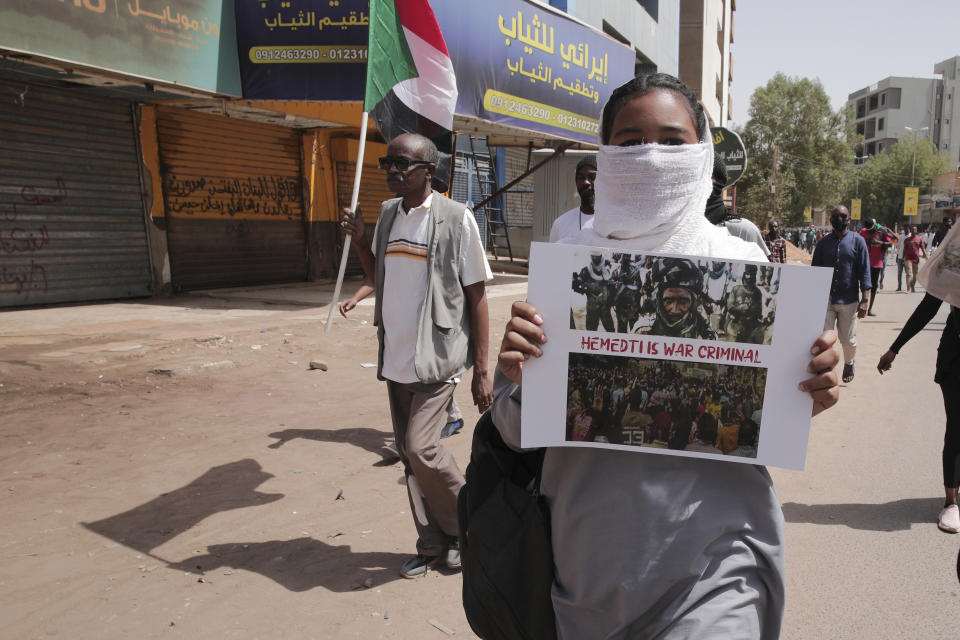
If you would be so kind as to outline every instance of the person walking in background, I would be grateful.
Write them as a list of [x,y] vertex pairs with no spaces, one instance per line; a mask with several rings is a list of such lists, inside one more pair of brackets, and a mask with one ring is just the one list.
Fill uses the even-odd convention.
[[763,253],[765,257],[769,258],[769,251],[763,235],[757,226],[748,219],[743,218],[730,210],[726,205],[723,199],[722,192],[729,178],[726,167],[720,156],[715,155],[713,160],[712,183],[712,190],[705,207],[705,216],[713,224],[720,227],[726,228],[730,235],[738,237],[743,240],[757,245]]
[[812,266],[830,267],[834,269],[824,330],[837,328],[844,356],[843,382],[849,383],[854,379],[855,365],[857,320],[866,316],[871,297],[871,275],[869,267],[867,244],[861,236],[848,230],[849,212],[845,206],[839,205],[832,210],[831,217],[832,233],[821,239],[813,252]]
[[927,254],[925,249],[926,245],[923,239],[918,233],[916,224],[909,227],[910,234],[904,241],[904,248],[903,257],[907,275],[907,291],[911,293],[915,291],[916,278],[920,257],[927,258]]
[[897,291],[899,292],[903,290],[902,284],[902,280],[905,267],[904,264],[903,256],[905,241],[907,235],[906,231],[901,229],[901,232],[898,236],[898,240],[896,248],[897,278],[897,284],[898,282]]
[[576,164],[575,179],[576,188],[580,198],[579,206],[566,212],[557,218],[552,224],[549,239],[550,243],[569,243],[574,241],[582,229],[592,227],[595,197],[594,185],[597,175],[597,163],[595,154],[585,156]]
[[[945,502],[938,519],[938,525],[941,530],[952,533],[960,532],[960,508],[958,504],[958,488],[960,484],[960,309],[952,305],[941,336],[937,356],[934,380],[941,388],[946,416],[946,426],[942,456],[942,462]],[[924,296],[887,352],[882,355],[877,367],[880,374],[890,370],[896,357],[904,346],[935,317],[944,302],[928,293]]]
[[779,223],[775,220],[770,220],[768,224],[768,232],[765,240],[768,250],[768,257],[771,262],[786,263],[786,243],[780,232]]
[[882,278],[882,274],[884,267],[884,253],[886,249],[894,240],[893,232],[869,217],[864,221],[864,225],[860,232],[868,247],[868,251],[871,282],[873,286],[867,315],[874,316],[873,309]]
[[467,208],[432,190],[431,181],[439,158],[435,144],[419,134],[402,134],[392,140],[379,164],[387,173],[387,186],[400,197],[383,202],[371,244],[365,237],[362,215],[345,209],[340,223],[352,236],[367,279],[353,296],[339,305],[344,316],[371,292],[376,292],[374,323],[378,328],[378,378],[385,380],[397,446],[404,469],[409,501],[417,532],[417,554],[402,564],[400,574],[408,579],[423,575],[442,555],[447,568],[460,568],[457,510],[457,496],[465,481],[456,461],[439,440],[458,375],[473,366],[472,393],[481,413],[492,403],[492,385],[487,371],[488,321],[485,282],[492,278],[474,217]]
[[933,237],[930,244],[931,249],[934,249],[938,247],[952,227],[953,222],[952,218],[944,218],[944,219],[940,227]]

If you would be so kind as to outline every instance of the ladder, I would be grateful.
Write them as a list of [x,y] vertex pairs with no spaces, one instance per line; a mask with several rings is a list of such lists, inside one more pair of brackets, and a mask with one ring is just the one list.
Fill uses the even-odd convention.
[[484,144],[485,153],[477,153],[475,145],[476,136],[470,135],[469,140],[475,173],[480,192],[479,202],[488,201],[482,206],[487,222],[488,246],[496,261],[500,259],[499,251],[505,250],[511,263],[513,258],[506,213],[502,204],[504,200],[503,196],[490,199],[492,195],[498,192],[496,167],[493,156],[488,147]]

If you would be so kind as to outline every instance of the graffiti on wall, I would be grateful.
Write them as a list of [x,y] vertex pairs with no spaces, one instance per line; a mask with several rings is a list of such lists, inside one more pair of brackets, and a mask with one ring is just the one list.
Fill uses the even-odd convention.
[[35,256],[50,244],[50,234],[46,224],[33,221],[39,207],[63,202],[69,196],[64,178],[55,178],[56,189],[28,185],[14,187],[15,201],[9,205],[0,205],[0,257],[30,257],[29,263],[18,261],[0,266],[0,291],[12,291],[14,295],[22,296],[25,302],[33,292],[47,293],[48,289],[46,267]]
[[175,217],[216,219],[221,218],[298,220],[302,214],[300,187],[298,179],[283,176],[231,177],[190,177],[168,174],[164,177],[164,191],[166,199],[166,208],[169,214]]

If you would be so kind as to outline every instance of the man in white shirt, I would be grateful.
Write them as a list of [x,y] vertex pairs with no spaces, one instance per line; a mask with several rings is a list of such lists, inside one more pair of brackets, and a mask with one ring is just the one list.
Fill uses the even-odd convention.
[[583,157],[576,166],[575,177],[576,186],[580,199],[580,205],[559,216],[552,225],[549,239],[550,243],[574,243],[581,230],[592,226],[595,197],[594,184],[597,174],[596,156],[592,154]]
[[400,197],[383,203],[371,243],[364,235],[363,217],[344,209],[341,226],[352,236],[367,278],[355,295],[338,306],[344,316],[374,290],[378,296],[374,315],[379,341],[378,378],[386,381],[396,443],[404,466],[409,499],[418,535],[417,555],[402,564],[400,574],[410,579],[421,575],[443,555],[448,568],[460,568],[456,498],[465,480],[452,455],[439,440],[458,376],[473,365],[472,393],[481,413],[492,403],[492,386],[488,371],[488,316],[484,282],[492,278],[475,220],[467,208],[430,189],[439,154],[431,140],[416,134],[404,134],[392,140],[379,166],[387,172],[387,185]]

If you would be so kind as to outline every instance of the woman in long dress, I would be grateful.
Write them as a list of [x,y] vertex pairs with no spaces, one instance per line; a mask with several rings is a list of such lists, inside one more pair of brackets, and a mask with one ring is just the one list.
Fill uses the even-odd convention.
[[[761,466],[578,447],[547,448],[540,489],[550,505],[555,572],[553,599],[559,637],[567,639],[599,638],[775,638],[779,635],[784,603],[783,515],[768,472]],[[691,90],[673,76],[654,74],[636,78],[615,90],[603,110],[596,190],[597,200],[593,229],[584,229],[577,243],[600,247],[703,256],[719,260],[764,260],[761,250],[711,225],[702,212],[711,189],[713,148],[703,111]],[[526,302],[514,303],[499,357],[493,418],[506,443],[520,448],[520,390],[523,362],[549,348],[538,311]],[[813,345],[808,379],[798,383],[814,398],[814,415],[838,401],[834,332],[826,332]]]

